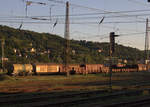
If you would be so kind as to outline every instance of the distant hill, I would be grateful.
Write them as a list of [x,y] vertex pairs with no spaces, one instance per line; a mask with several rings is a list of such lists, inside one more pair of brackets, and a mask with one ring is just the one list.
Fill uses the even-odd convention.
[[[5,57],[8,58],[8,62],[17,63],[38,63],[36,62],[43,63],[63,63],[64,57],[64,38],[60,37],[61,36],[45,33],[39,33],[31,31],[14,29],[6,26],[0,26],[0,39],[5,39]],[[107,43],[101,43],[89,41],[81,40],[82,41],[72,40],[70,42],[70,63],[80,63],[78,64],[85,63],[104,63],[107,58],[108,58],[109,54],[109,44]],[[143,52],[138,49],[124,46],[116,44],[116,51],[115,56],[120,59],[126,59],[130,61],[131,63],[135,63],[139,60],[143,58]],[[0,58],[1,56],[1,45],[0,47]]]

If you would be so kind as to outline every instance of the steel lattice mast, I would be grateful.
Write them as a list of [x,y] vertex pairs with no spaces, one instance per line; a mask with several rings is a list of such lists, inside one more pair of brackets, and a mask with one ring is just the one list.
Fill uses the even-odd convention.
[[70,45],[70,41],[69,38],[70,40],[69,29],[69,2],[66,2],[66,13],[65,26],[65,31],[64,35],[65,41],[65,59],[64,63],[65,65],[65,72],[67,72],[67,76],[69,76],[69,71],[68,67],[69,59]]
[[146,29],[145,42],[145,61],[148,60],[149,60],[149,41],[148,28],[149,30],[148,23],[148,19],[146,19]]

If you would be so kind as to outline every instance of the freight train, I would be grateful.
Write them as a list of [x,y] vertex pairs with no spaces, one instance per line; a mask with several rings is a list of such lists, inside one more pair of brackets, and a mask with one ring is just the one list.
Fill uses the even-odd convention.
[[[13,64],[11,65],[10,63],[9,67],[7,67],[8,74],[15,75],[33,75],[50,74],[62,74],[66,73],[65,68],[66,67],[62,64],[52,64],[46,63],[48,64],[42,63],[44,64]],[[108,73],[110,69],[111,68],[103,65],[105,64],[69,64],[68,67],[67,67],[70,74],[83,74],[100,73]],[[146,71],[147,69],[147,65],[143,64],[129,65],[117,64],[119,65],[113,65],[111,66],[112,72],[133,72]]]

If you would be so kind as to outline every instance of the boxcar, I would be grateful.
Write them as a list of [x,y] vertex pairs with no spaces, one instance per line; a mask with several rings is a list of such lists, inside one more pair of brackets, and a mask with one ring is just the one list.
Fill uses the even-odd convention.
[[86,64],[86,72],[89,73],[101,73],[102,71],[102,69],[104,65],[102,64]]
[[80,66],[79,64],[69,64],[69,68],[68,66],[70,74],[77,74],[81,73]]
[[34,66],[35,73],[38,74],[47,74],[60,73],[61,67],[62,69],[61,65],[57,64],[36,64],[32,65]]

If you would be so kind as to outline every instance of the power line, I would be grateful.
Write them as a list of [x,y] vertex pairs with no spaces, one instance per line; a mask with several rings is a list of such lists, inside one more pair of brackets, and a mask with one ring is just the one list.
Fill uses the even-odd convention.
[[[148,10],[139,10],[125,11],[121,11],[111,12],[97,13],[89,13],[75,14],[71,14],[68,16],[79,16],[77,17],[82,16],[86,16],[95,15],[106,14],[104,15],[108,14],[106,15],[110,14],[114,14],[125,13],[134,13],[137,12],[135,13],[139,12],[150,12],[149,8]],[[65,17],[65,15],[52,15],[54,16],[50,16],[53,17]],[[19,18],[27,18],[24,16],[14,16],[12,17]],[[44,15],[46,16],[29,16],[32,17],[50,17],[47,15],[48,16]],[[121,14],[123,15],[119,15],[119,17],[124,16],[122,17],[126,16],[130,16],[126,14]],[[136,15],[134,16],[139,16],[142,14],[138,14]],[[149,13],[146,14],[147,15]],[[133,15],[135,14],[131,14]],[[8,17],[10,17],[9,15]],[[7,17],[6,16],[6,18],[7,18]],[[145,13],[144,13],[144,14],[145,14]]]
[[[93,8],[85,6],[74,4],[69,4],[76,7],[77,7],[89,9],[96,11],[111,12],[112,12],[114,11],[109,11],[95,8]],[[47,1],[51,1],[56,3],[65,4],[65,2],[63,1],[53,0],[49,0]],[[122,14],[124,13],[122,13],[117,13],[121,15]],[[146,20],[142,18],[139,18],[137,19],[141,19]],[[126,14],[124,14],[124,15],[125,15]]]
[[[11,17],[13,18],[9,17],[8,18],[6,17],[0,17],[0,20],[7,20],[5,19],[10,20],[24,20],[22,19],[27,20],[31,19],[34,20],[46,20],[44,21],[49,20],[51,19],[47,18],[41,18],[35,17],[21,18],[15,18]],[[105,16],[105,18],[128,18],[142,16],[150,16],[150,14],[135,14],[137,15],[132,15],[118,16]],[[72,17],[69,19],[74,20],[81,20],[84,19],[82,20],[89,19],[90,20],[95,19],[99,19],[104,17],[95,16],[97,17],[76,17],[74,18]],[[53,20],[55,20],[59,18],[57,16],[57,18],[53,18]],[[64,18],[60,18],[58,19],[60,20],[64,20]]]
[[[100,12],[96,13],[87,13],[73,14],[68,15],[71,16],[79,16],[77,17],[82,16],[96,15],[102,15],[100,14],[104,15],[113,14],[128,13],[132,13],[143,12],[150,12],[150,10],[148,9],[146,10],[138,10],[124,11],[118,11],[112,12],[108,12],[98,13]],[[65,17],[65,15],[54,15],[51,17]],[[33,16],[36,17],[49,17],[47,16]],[[123,14],[123,16],[124,16],[124,15]]]
[[131,2],[144,6],[148,7],[150,6],[146,4],[138,1],[136,0],[129,0],[127,1]]
[[[116,24],[120,24],[118,23],[122,24],[135,23],[145,23],[145,21],[113,21],[115,22],[109,21],[111,22],[103,22],[103,24],[114,24],[112,23]],[[39,22],[41,21],[36,22],[30,21],[26,22],[28,21],[25,22],[25,21],[22,23],[26,24],[24,23],[28,24],[26,23],[31,24],[51,24],[49,23],[54,24],[51,22],[45,22],[47,21],[43,22]],[[83,22],[70,22],[70,24],[97,24],[100,22],[85,22],[81,21]],[[7,21],[1,21],[0,19],[0,22],[5,23],[20,23],[20,21],[9,21],[5,20]],[[65,24],[65,22],[62,22],[58,21],[58,24]]]
[[[90,38],[95,38],[100,37],[100,39],[110,38],[109,37],[109,33],[101,35],[91,35],[84,37],[84,39],[86,38],[90,39],[88,38],[92,39]],[[129,33],[123,34],[119,34],[119,37],[126,36],[135,36],[140,35],[144,37],[145,36],[140,34],[145,34],[147,32],[140,32],[138,33]]]
[[[22,19],[26,19],[41,20],[49,20],[49,16],[29,16],[31,17],[27,16],[29,17],[21,16],[12,16],[14,17],[8,16],[9,17],[6,16],[4,17],[0,17],[0,19],[8,19],[13,20],[11,19],[17,20]],[[144,13],[142,14],[138,14],[124,15],[119,15],[105,16],[105,18],[125,18],[136,17],[136,18],[140,16],[150,16],[150,14],[148,13]],[[70,17],[70,19],[74,19],[72,20],[76,19],[80,20],[78,19],[85,19],[83,20],[88,19],[94,19],[99,18],[97,19],[102,18],[104,17],[102,16],[97,16],[91,17],[87,16],[89,17]],[[56,16],[50,16],[52,17],[56,17]],[[44,18],[39,18],[41,17],[46,17]],[[59,18],[60,19],[65,19],[63,18]],[[58,18],[58,16],[57,16],[57,20]],[[54,19],[56,18],[52,18]]]
[[[30,17],[29,20],[34,19],[37,19],[33,22],[34,21],[28,21],[24,22],[29,24],[29,23],[33,24],[31,23],[36,24],[40,24],[44,23],[43,24],[47,23],[48,24],[52,24],[55,22],[53,21],[50,22],[52,23],[48,22],[49,23],[45,22],[44,21],[48,20],[47,21],[51,20],[49,19],[45,19],[43,20],[43,18],[36,18]],[[6,18],[3,18],[3,20],[0,18],[0,22],[5,22],[10,23],[8,22],[13,23],[21,23],[22,21],[22,19],[10,19],[4,20]],[[136,23],[139,21],[134,21],[136,22],[132,21],[133,22],[129,21],[131,22],[119,21],[121,22],[116,22],[118,23]],[[105,26],[102,25],[103,27],[108,28],[113,28],[115,27]],[[59,23],[57,24],[63,24],[63,20],[62,22],[59,18]],[[79,24],[77,23],[81,24],[81,22],[79,23],[80,22],[75,22],[71,24]],[[115,22],[106,22],[103,24],[110,23],[115,23]],[[19,21],[14,21],[16,20],[21,20]],[[94,22],[97,23],[98,25],[98,22]],[[145,22],[143,21],[142,21],[143,23]],[[88,24],[87,22],[86,26]],[[41,21],[42,21],[42,22],[38,22]],[[125,29],[128,30],[130,29]],[[27,18],[26,20],[28,20]],[[84,23],[86,23],[85,21]],[[91,24],[90,22],[89,24]],[[30,19],[30,18],[31,18],[32,19]],[[85,19],[86,19],[86,18],[85,17]],[[53,18],[53,20],[54,20],[54,19]],[[141,22],[141,21],[140,20],[140,22]],[[96,26],[95,25],[95,27],[96,27]]]
[[[101,9],[99,9],[89,7],[76,4],[74,4],[70,3],[70,6],[81,8],[88,9],[94,11],[100,11],[109,12]],[[62,1],[54,0],[47,0],[49,1],[61,4],[65,5],[65,2],[61,0]]]
[[[119,36],[126,36],[137,35],[145,34],[147,32],[140,32],[138,33],[131,33],[123,34],[119,34]],[[142,35],[142,36],[143,36],[144,35]]]

